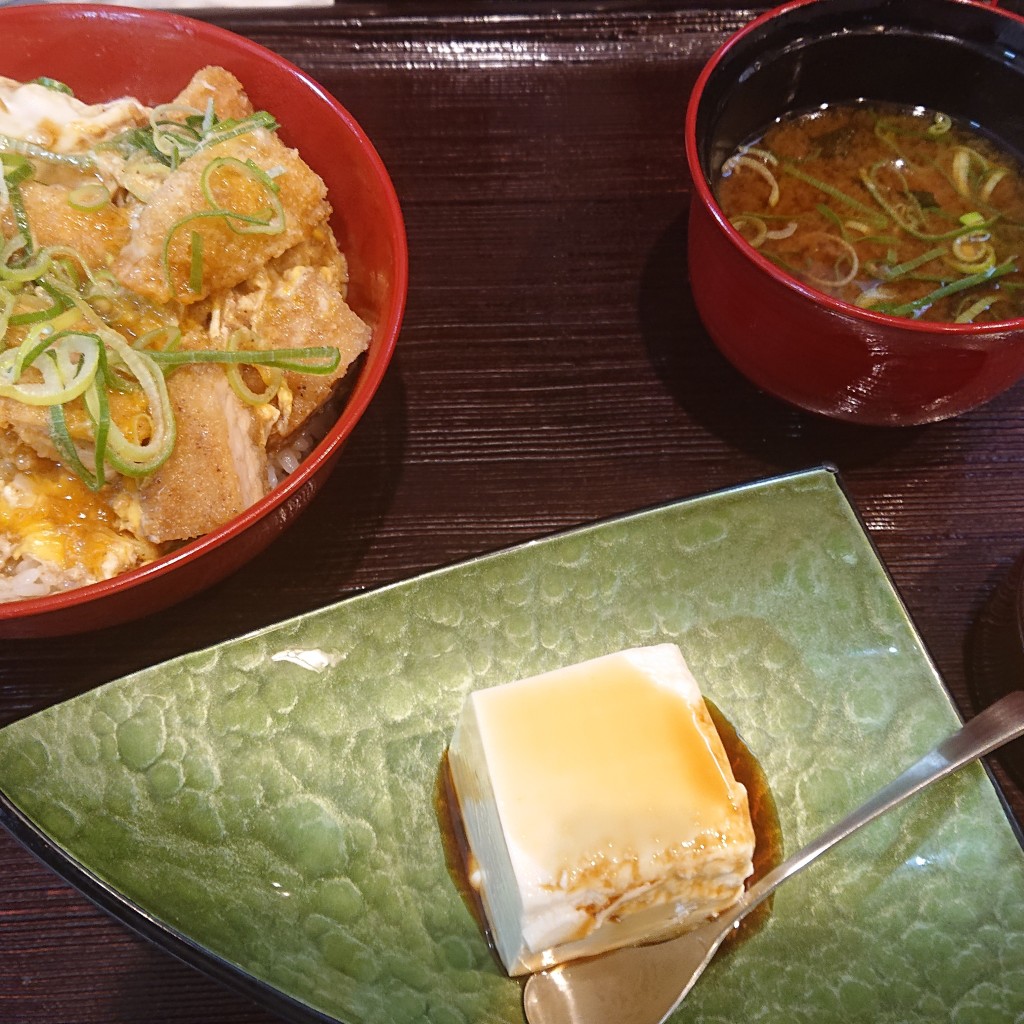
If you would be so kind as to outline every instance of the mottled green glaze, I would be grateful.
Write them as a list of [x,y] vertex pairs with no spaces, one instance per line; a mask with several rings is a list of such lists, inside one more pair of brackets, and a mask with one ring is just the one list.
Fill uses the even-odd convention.
[[[708,695],[735,724],[765,769],[779,806],[786,848],[793,851],[958,724],[954,709],[833,474],[814,471],[644,512],[429,574],[118,681],[0,731],[0,788],[76,859],[153,915],[251,973],[348,1024],[521,1023],[520,986],[503,977],[449,876],[433,800],[441,758],[466,692],[621,648],[678,640]],[[1008,1024],[1024,1014],[1024,856],[984,771],[974,765],[868,829],[779,891],[768,927],[713,964],[676,1019],[704,1023]]]

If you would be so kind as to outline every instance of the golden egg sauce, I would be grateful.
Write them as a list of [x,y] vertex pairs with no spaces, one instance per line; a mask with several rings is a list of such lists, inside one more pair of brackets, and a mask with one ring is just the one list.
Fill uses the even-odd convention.
[[[82,566],[93,576],[102,577],[112,538],[118,534],[118,517],[100,497],[88,489],[75,475],[60,464],[23,452],[18,455],[18,477],[6,481],[0,500],[0,532],[17,539],[22,554],[67,566]],[[19,476],[26,486],[19,486]]]
[[977,129],[929,109],[853,103],[832,105],[783,118],[727,158],[715,187],[717,199],[733,226],[765,257],[802,282],[843,301],[888,315],[946,323],[982,323],[1024,317],[1024,189],[1021,164],[1013,154]]

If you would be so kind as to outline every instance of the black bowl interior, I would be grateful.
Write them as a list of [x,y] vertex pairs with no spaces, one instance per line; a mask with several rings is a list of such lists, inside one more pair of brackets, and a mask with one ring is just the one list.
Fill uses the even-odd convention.
[[1024,122],[1020,102],[1024,80],[1024,24],[992,8],[951,0],[817,0],[774,16],[735,41],[710,74],[697,109],[696,138],[702,168],[709,183],[717,179],[723,162],[742,144],[751,141],[781,115],[830,103],[859,100],[928,107],[972,124],[1021,156],[1024,152]]

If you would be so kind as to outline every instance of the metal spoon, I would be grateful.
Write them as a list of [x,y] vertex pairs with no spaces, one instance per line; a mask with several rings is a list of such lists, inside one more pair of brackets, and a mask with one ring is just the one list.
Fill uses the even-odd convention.
[[623,948],[588,959],[575,961],[532,975],[524,987],[524,1006],[529,1024],[662,1024],[684,999],[726,937],[742,919],[784,882],[855,831],[957,769],[1024,734],[1024,691],[1015,691],[988,707],[870,798],[866,803],[765,875],[747,890],[735,907],[700,927],[658,944]]

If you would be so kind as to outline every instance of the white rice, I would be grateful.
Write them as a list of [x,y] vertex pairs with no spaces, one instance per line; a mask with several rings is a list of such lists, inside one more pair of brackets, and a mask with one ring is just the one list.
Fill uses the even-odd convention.
[[268,484],[271,489],[297,470],[299,466],[328,431],[339,415],[339,404],[334,401],[330,401],[307,421],[300,430],[288,438],[284,445],[268,453],[267,478]]
[[14,546],[8,538],[0,536],[0,603],[45,596],[66,589],[82,585],[91,581],[70,579],[70,574],[54,566],[42,563],[31,557],[15,558]]

